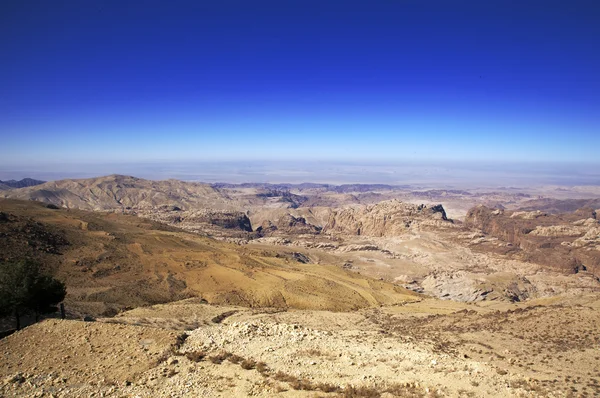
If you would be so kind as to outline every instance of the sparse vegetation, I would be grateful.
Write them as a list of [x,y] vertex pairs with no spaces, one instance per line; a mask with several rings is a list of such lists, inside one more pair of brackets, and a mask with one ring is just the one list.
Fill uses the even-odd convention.
[[193,362],[199,362],[203,360],[206,356],[207,355],[205,352],[201,351],[192,351],[194,352],[189,352],[185,354],[186,358]]
[[255,361],[251,359],[244,359],[240,364],[240,365],[243,369],[248,370],[254,369],[256,365],[256,361]]
[[320,382],[315,385],[316,389],[323,392],[328,393],[338,392],[341,391],[341,388],[335,384]]
[[227,360],[235,364],[239,364],[243,362],[245,360],[243,357],[233,354],[232,354],[228,356]]
[[179,350],[183,345],[188,337],[188,334],[184,333],[182,333],[178,335],[175,342],[173,346],[175,350]]
[[12,314],[16,321],[16,329],[20,329],[20,317],[27,313],[35,313],[36,319],[42,314],[56,311],[55,305],[64,300],[66,293],[66,287],[62,282],[42,272],[39,263],[32,260],[13,262],[0,262],[0,316]]
[[344,388],[341,394],[341,397],[346,398],[379,398],[381,395],[381,391],[375,387],[365,386],[349,386]]
[[210,361],[214,364],[220,364],[231,356],[231,354],[227,352],[221,352],[217,354],[212,356],[210,356],[208,357]]
[[[77,370],[64,384],[82,385],[111,371],[117,387],[129,381],[132,392],[144,382],[146,388],[184,388],[241,393],[290,391],[292,395],[355,397],[393,396],[404,397],[434,397],[440,394],[468,397],[501,391],[514,396],[546,396],[553,392],[561,396],[595,396],[600,394],[598,352],[593,348],[600,344],[596,274],[580,267],[577,275],[553,275],[547,281],[544,270],[517,257],[506,263],[502,253],[487,257],[482,246],[501,244],[501,240],[478,243],[473,257],[450,237],[455,231],[429,241],[425,233],[413,242],[377,237],[386,251],[360,244],[354,251],[344,251],[350,240],[340,235],[305,237],[308,246],[293,248],[297,242],[232,245],[198,235],[182,233],[134,216],[49,209],[39,206],[42,222],[59,219],[71,245],[60,254],[31,241],[40,258],[59,258],[51,266],[69,281],[82,281],[68,299],[96,318],[94,323],[49,320],[32,327],[38,337],[21,342],[28,330],[1,340],[3,356],[1,380],[13,380],[0,387],[0,395],[11,396],[38,382],[39,373],[49,374],[60,368]],[[521,275],[510,282],[532,294],[536,281],[541,281],[544,295],[558,285],[556,293],[573,287],[587,293],[542,298],[513,304],[494,294],[503,290],[507,272],[502,272],[491,294],[493,304],[441,301],[406,292],[403,288],[346,271],[342,276],[329,262],[348,260],[367,275],[373,263],[390,259],[411,261],[402,251],[410,242],[418,256],[426,243],[444,248],[434,254],[448,253],[449,268],[454,262],[478,260],[471,270],[485,280],[487,271],[509,264]],[[13,228],[19,209],[32,206],[19,202],[0,222],[0,249],[11,239],[21,243],[22,238],[10,231],[31,229],[32,220],[20,219],[21,224]],[[120,370],[122,377],[112,371],[126,359],[121,347],[141,365],[134,371]],[[292,250],[305,251],[312,261],[302,265],[288,257]],[[62,335],[43,336],[53,333],[44,324],[57,328],[64,323],[82,331],[73,334],[62,326]],[[204,296],[175,303],[166,302],[200,293]],[[110,332],[102,335],[108,345],[94,335],[103,328]],[[42,354],[26,347],[52,347]],[[321,306],[343,312],[310,311]],[[473,234],[458,223],[459,234]],[[370,237],[361,234],[360,240],[368,241]],[[168,212],[179,216],[181,209]],[[278,313],[287,306],[291,311]],[[349,314],[342,311],[360,309]],[[391,383],[406,380],[411,383]]]
[[256,368],[258,372],[265,376],[269,374],[270,370],[266,363],[261,361],[260,361],[256,363]]

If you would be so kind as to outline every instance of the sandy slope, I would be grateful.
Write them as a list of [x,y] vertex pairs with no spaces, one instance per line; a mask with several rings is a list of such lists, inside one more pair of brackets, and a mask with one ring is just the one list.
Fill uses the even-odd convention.
[[[99,396],[181,397],[192,396],[223,397],[268,396],[450,396],[459,397],[480,396],[535,397],[596,396],[600,393],[600,341],[596,333],[600,325],[597,314],[600,304],[598,295],[574,298],[556,298],[551,301],[517,305],[497,303],[463,304],[430,299],[402,306],[391,306],[346,313],[319,311],[280,311],[211,306],[191,300],[134,310],[105,322],[88,323],[77,321],[44,321],[0,341],[3,362],[0,366],[0,394],[7,396],[51,396],[66,397]],[[197,322],[184,343],[171,328],[180,328],[191,317]]]
[[[414,300],[417,294],[393,284],[374,280],[327,263],[301,263],[294,255],[295,249],[268,246],[246,247],[222,242],[172,228],[132,216],[110,213],[96,213],[77,210],[52,210],[34,202],[0,200],[0,210],[11,216],[0,224],[0,231],[10,238],[0,241],[0,247],[9,258],[32,256],[53,268],[56,275],[68,284],[67,308],[80,313],[113,314],[124,308],[172,301],[188,297],[201,297],[211,303],[257,307],[272,306],[286,308],[321,309],[341,311],[383,304],[391,304]],[[38,242],[33,247],[28,242]]]

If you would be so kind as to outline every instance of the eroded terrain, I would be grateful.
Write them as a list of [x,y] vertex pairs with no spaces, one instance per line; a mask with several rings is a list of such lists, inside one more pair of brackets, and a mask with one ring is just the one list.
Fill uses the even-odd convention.
[[0,341],[4,359],[0,372],[3,381],[0,392],[8,396],[141,396],[145,397],[226,396],[409,396],[416,397],[439,396],[471,397],[480,396],[540,396],[597,396],[600,392],[600,343],[597,333],[600,321],[597,315],[600,300],[596,294],[576,298],[559,298],[522,304],[468,304],[428,299],[399,306],[389,306],[342,313],[338,312],[222,307],[199,303],[197,299],[137,309],[95,322],[48,320],[29,327]]
[[[596,396],[600,394],[600,350],[598,309],[600,301],[600,191],[595,187],[542,187],[519,190],[441,190],[412,187],[349,185],[192,184],[174,180],[155,182],[120,175],[87,180],[69,180],[3,190],[0,205],[0,247],[3,261],[37,258],[47,270],[67,283],[67,320],[48,319],[0,340],[2,356],[0,394],[7,396],[340,396]],[[2,319],[3,330],[11,327],[11,318]]]

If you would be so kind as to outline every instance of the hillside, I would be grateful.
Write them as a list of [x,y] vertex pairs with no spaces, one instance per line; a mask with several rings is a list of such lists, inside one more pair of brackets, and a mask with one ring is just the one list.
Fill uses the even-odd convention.
[[0,181],[0,188],[1,190],[3,185],[9,189],[14,188],[21,188],[34,186],[39,185],[45,183],[45,181],[38,180],[29,178],[24,178],[20,180],[14,180]]
[[[31,201],[0,199],[0,256],[3,261],[34,257],[67,285],[67,320],[48,319],[0,340],[0,395],[4,396],[215,397],[434,397],[505,396],[509,397],[596,396],[600,391],[598,365],[599,290],[596,265],[600,230],[596,212],[588,208],[558,215],[477,207],[469,210],[464,223],[449,221],[443,206],[410,204],[396,200],[337,208],[277,207],[284,196],[257,198],[266,202],[262,213],[212,209],[184,210],[177,206],[142,201],[138,211],[88,211]],[[124,194],[135,198],[143,182]],[[86,315],[96,317],[96,322],[78,321]],[[261,227],[251,232],[250,218]],[[122,189],[125,180],[113,175]]]
[[0,251],[5,259],[18,259],[26,256],[37,258],[66,283],[68,288],[67,307],[76,313],[103,314],[114,314],[122,309],[167,302],[188,297],[200,297],[210,303],[256,307],[323,309],[340,311],[415,300],[417,296],[408,290],[330,265],[306,261],[301,249],[257,245],[250,247],[225,243],[133,216],[113,213],[102,213],[65,209],[52,209],[40,203],[0,199]]
[[46,320],[0,340],[0,352],[4,353],[0,368],[0,395],[15,397],[47,396],[72,397],[106,396],[113,397],[342,397],[556,397],[599,396],[600,359],[597,353],[600,299],[595,295],[513,304],[463,304],[429,299],[400,306],[386,306],[345,313],[322,311],[257,309],[215,306],[201,303],[196,299],[135,309],[113,318],[89,322],[70,320]]
[[390,236],[398,236],[410,230],[417,230],[422,227],[452,227],[452,222],[447,217],[444,209],[441,205],[435,206],[415,205],[394,200],[390,200],[367,206],[353,206],[333,211],[324,229],[327,233],[340,233],[352,235],[362,235],[379,237]]
[[564,212],[560,214],[551,214],[540,211],[507,211],[479,206],[470,210],[466,217],[465,222],[467,226],[481,231],[506,243],[504,253],[567,273],[575,274],[584,271],[589,271],[596,275],[600,274],[600,223],[597,212],[590,208],[585,208],[572,212]]
[[90,210],[112,210],[145,209],[166,205],[176,206],[183,209],[198,209],[207,207],[217,209],[231,207],[229,197],[218,190],[206,184],[183,182],[178,180],[152,181],[128,176],[116,175],[88,179],[52,181],[40,185],[3,192],[1,196],[7,198],[38,201],[53,204],[60,207]]

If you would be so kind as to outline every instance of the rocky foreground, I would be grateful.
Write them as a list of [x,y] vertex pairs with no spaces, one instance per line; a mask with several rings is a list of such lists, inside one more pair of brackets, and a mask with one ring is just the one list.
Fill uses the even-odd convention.
[[195,299],[133,310],[116,317],[93,322],[50,320],[31,326],[0,341],[3,360],[0,366],[0,392],[1,396],[42,397],[162,397],[331,396],[354,397],[505,396],[509,397],[536,396],[542,397],[593,396],[600,394],[600,339],[598,335],[600,298],[595,295],[575,299],[563,299],[519,305],[469,305],[428,299],[417,303],[344,313],[317,311],[250,310],[242,307],[221,307],[202,304]]

